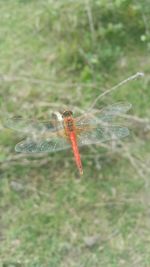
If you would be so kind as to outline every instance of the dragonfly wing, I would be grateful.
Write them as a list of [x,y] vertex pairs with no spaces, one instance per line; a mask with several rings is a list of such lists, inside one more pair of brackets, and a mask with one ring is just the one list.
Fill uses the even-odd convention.
[[119,102],[112,105],[106,107],[101,110],[94,111],[90,113],[85,116],[82,116],[77,119],[76,124],[77,126],[89,124],[97,124],[105,122],[110,122],[117,116],[121,116],[121,115],[126,113],[130,108],[131,110],[132,104],[128,103]]
[[101,121],[108,122],[114,117],[119,115],[124,114],[132,107],[131,103],[126,103],[118,102],[120,103],[116,103],[113,105],[107,106],[107,107],[102,109],[100,113],[98,112],[96,112],[95,116],[101,120]]
[[54,139],[46,140],[35,140],[27,139],[20,142],[15,146],[15,151],[23,153],[34,153],[51,152],[59,151],[70,148],[70,144],[71,143],[67,142],[67,139],[61,138],[52,138]]
[[78,137],[78,145],[81,146],[85,145],[96,144],[111,140],[115,140],[118,139],[123,138],[129,135],[129,131],[128,128],[119,126],[118,125],[114,125],[112,126],[104,127],[100,127],[91,129],[91,131],[87,130],[89,131],[81,132]]
[[52,120],[48,121],[42,121],[42,122],[34,120],[25,120],[20,117],[14,117],[10,118],[7,118],[4,123],[4,125],[8,128],[16,130],[22,132],[28,133],[32,133],[50,131],[56,131],[59,127],[59,129],[62,128],[61,123],[57,122],[57,124],[56,126],[56,121]]
[[126,113],[130,108],[131,110],[132,105],[131,103],[125,102],[118,102],[116,103],[115,103],[106,107],[101,110],[102,113],[107,114],[112,114],[117,115],[121,113]]

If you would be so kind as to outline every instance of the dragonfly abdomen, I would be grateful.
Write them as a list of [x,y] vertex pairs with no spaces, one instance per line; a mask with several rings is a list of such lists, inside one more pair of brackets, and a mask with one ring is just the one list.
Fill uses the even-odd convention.
[[74,155],[74,156],[76,163],[77,166],[80,174],[81,176],[83,173],[82,164],[79,151],[77,141],[75,132],[71,131],[69,137],[71,142],[72,148]]

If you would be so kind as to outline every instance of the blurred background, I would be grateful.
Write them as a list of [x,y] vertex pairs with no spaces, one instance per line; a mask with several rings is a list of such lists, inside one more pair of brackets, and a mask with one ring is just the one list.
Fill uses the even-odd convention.
[[[33,266],[40,267],[98,267],[102,266],[109,267],[131,266],[150,267],[150,216],[149,212],[150,204],[150,184],[149,180],[150,172],[150,107],[149,73],[150,63],[149,55],[150,49],[150,4],[148,0],[143,1],[121,0],[108,1],[100,0],[63,0],[59,1],[49,0],[9,0],[0,2],[0,121],[0,209],[1,213],[0,226],[0,266],[5,267]],[[131,132],[130,136],[115,144],[107,143],[101,147],[97,146],[84,147],[80,150],[83,163],[84,173],[83,177],[79,178],[71,150],[54,153],[34,155],[18,154],[14,151],[15,144],[23,139],[24,135],[4,127],[7,113],[28,118],[45,119],[49,118],[51,109],[57,110],[66,106],[78,112],[87,110],[97,96],[138,72],[145,72],[144,77],[138,77],[102,98],[97,103],[97,108],[101,108],[119,101],[132,103],[133,107],[128,118],[128,124]]]

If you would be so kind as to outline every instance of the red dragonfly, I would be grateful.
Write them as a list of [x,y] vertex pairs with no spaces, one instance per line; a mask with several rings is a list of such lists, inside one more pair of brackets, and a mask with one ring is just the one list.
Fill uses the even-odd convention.
[[100,110],[95,110],[76,118],[73,117],[73,112],[69,110],[65,110],[62,114],[58,112],[54,113],[52,119],[47,121],[24,120],[20,117],[14,117],[10,118],[5,121],[5,125],[10,128],[20,131],[24,132],[29,135],[28,138],[20,142],[14,147],[17,152],[26,153],[53,152],[63,150],[72,147],[73,152],[76,164],[80,174],[83,175],[83,170],[79,151],[79,147],[81,146],[93,144],[99,144],[106,141],[123,138],[129,135],[129,129],[116,123],[115,124],[115,119],[126,113],[131,107],[131,103],[116,103]]

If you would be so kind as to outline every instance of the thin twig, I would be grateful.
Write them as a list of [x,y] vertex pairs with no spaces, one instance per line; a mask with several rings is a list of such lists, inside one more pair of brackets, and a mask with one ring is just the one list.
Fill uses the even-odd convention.
[[121,116],[120,117],[128,119],[136,122],[141,123],[149,124],[150,123],[150,119],[145,117],[143,118],[133,115],[125,114],[121,114]]
[[58,83],[58,82],[54,80],[42,79],[35,78],[27,76],[19,76],[13,75],[13,76],[5,74],[0,74],[0,81],[5,82],[18,82],[16,81],[29,82],[35,84],[39,84],[43,83],[58,87],[63,88],[78,87],[78,86],[82,88],[86,87],[90,87],[97,88],[99,85],[99,83],[92,83],[94,82],[88,83],[84,83],[68,82],[63,82],[63,81]]
[[95,106],[98,100],[105,96],[113,91],[114,91],[126,83],[130,81],[138,78],[139,77],[143,77],[144,75],[145,74],[141,72],[137,72],[137,73],[133,75],[122,81],[116,85],[111,88],[107,90],[103,93],[98,96],[94,101],[89,108],[88,112],[89,111],[91,111]]
[[87,12],[88,22],[89,20],[89,25],[91,33],[93,44],[95,44],[95,32],[93,19],[92,12],[90,6],[89,0],[85,0],[85,7]]

